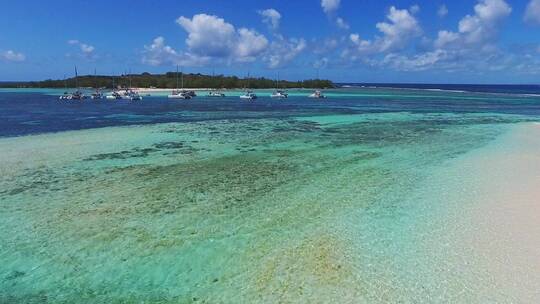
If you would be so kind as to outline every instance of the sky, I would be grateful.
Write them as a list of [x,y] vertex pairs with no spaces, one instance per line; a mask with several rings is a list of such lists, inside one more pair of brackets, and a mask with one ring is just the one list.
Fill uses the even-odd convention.
[[248,75],[295,80],[319,77],[339,82],[508,83],[540,83],[540,0],[287,0],[254,1],[250,0],[119,0],[115,1],[97,0],[4,0],[0,4],[0,81],[55,79],[73,75],[75,64],[81,74],[112,74],[173,71],[178,64],[184,72],[243,76]]

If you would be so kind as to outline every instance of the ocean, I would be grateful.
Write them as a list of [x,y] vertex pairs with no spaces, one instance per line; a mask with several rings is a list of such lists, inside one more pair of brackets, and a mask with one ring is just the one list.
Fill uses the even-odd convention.
[[362,303],[515,302],[519,295],[495,282],[496,278],[469,247],[463,247],[462,235],[474,232],[475,227],[458,225],[460,215],[477,204],[476,200],[455,200],[469,171],[467,157],[495,148],[499,140],[518,126],[540,121],[539,88],[495,86],[377,87],[350,87],[326,90],[327,100],[307,99],[308,90],[291,90],[288,100],[271,100],[268,91],[256,91],[260,98],[253,102],[241,101],[236,91],[223,98],[197,97],[188,101],[172,101],[163,96],[146,97],[141,101],[110,101],[58,102],[59,89],[0,89],[0,245],[0,303],[291,303],[322,302]]

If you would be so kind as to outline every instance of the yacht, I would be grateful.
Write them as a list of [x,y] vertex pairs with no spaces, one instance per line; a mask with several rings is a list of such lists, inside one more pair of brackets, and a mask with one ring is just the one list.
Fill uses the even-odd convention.
[[269,96],[272,98],[288,98],[288,93],[287,93],[283,90],[276,90]]
[[316,90],[316,91],[308,96],[310,98],[314,98],[323,99],[327,97],[320,91],[320,90]]
[[133,101],[137,101],[142,100],[142,97],[138,92],[131,89],[126,90],[126,91],[124,95],[125,98],[130,100]]
[[192,97],[190,93],[188,91],[184,90],[183,89],[183,71],[181,76],[182,90],[178,89],[179,85],[179,81],[178,76],[179,72],[178,70],[178,66],[177,64],[176,71],[176,89],[173,90],[169,96],[168,94],[168,98],[173,99],[191,99]]
[[91,94],[91,99],[97,100],[99,99],[103,99],[104,95],[99,91],[99,88],[98,90],[97,88],[95,92]]
[[[78,77],[77,68],[75,65],[75,78],[77,90],[76,91],[71,93],[67,92],[67,90],[64,93],[64,94],[59,97],[59,100],[81,100],[85,99],[85,97],[81,91],[80,91],[78,83]],[[66,83],[66,87],[67,89],[67,84]]]
[[[257,99],[257,95],[251,90],[250,89],[246,89],[246,91],[244,94],[240,95],[240,98],[243,99],[252,100]],[[249,72],[248,71],[247,82],[247,88],[249,88],[250,76]]]
[[278,73],[276,81],[276,88],[272,94],[269,96],[272,98],[280,98],[278,99],[286,98],[288,97],[288,93],[286,91],[279,89],[279,73]]
[[167,98],[174,99],[191,99],[192,97],[186,91],[182,90],[173,90],[171,94],[167,96],[169,97]]
[[122,99],[122,95],[117,91],[115,89],[111,94],[106,96],[106,99],[111,100],[115,100]]
[[207,96],[210,97],[225,97],[227,96],[223,93],[219,91],[215,90],[211,91],[210,90]]
[[247,91],[242,95],[240,95],[241,100],[242,99],[246,99],[251,100],[257,99],[257,96],[253,91],[249,90]]

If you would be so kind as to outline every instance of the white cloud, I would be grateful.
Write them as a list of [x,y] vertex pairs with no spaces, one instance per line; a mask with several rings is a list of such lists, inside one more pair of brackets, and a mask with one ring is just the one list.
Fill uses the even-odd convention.
[[336,23],[339,28],[346,30],[347,30],[351,27],[340,17],[339,16],[336,20]]
[[454,32],[443,30],[438,32],[438,36],[434,43],[435,47],[438,48],[444,48],[447,46],[452,44],[460,38],[459,34]]
[[283,37],[279,37],[275,42],[274,40],[270,46],[269,52],[264,58],[270,68],[276,68],[284,65],[290,62],[306,49],[307,44],[304,39],[298,39],[292,38],[288,40],[284,39]]
[[385,35],[379,42],[381,51],[391,50],[404,47],[407,42],[412,38],[420,35],[422,32],[418,22],[415,17],[411,15],[409,11],[405,9],[400,10],[392,6],[389,11],[387,18],[391,23],[383,22],[377,23],[376,27]]
[[81,52],[82,56],[89,59],[94,57],[94,55],[95,47],[86,43],[84,43],[78,40],[74,39],[66,41],[68,44],[78,46]]
[[268,44],[268,39],[254,30],[243,28],[236,30],[234,26],[223,19],[213,15],[201,14],[197,14],[190,19],[182,16],[177,19],[177,23],[189,33],[186,41],[189,51],[195,55],[202,57],[228,58],[240,62],[252,61],[265,50]]
[[321,0],[321,6],[323,10],[326,14],[331,14],[337,10],[339,8],[340,4],[340,0]]
[[239,62],[240,61],[247,62],[254,61],[258,55],[262,54],[265,50],[268,44],[268,40],[262,35],[253,30],[249,30],[245,28],[240,28],[238,31],[239,36],[237,42],[234,54]]
[[504,0],[480,0],[474,7],[475,15],[467,15],[460,20],[458,26],[458,32],[444,31],[440,31],[437,39],[435,45],[440,48],[445,47],[477,49],[485,49],[492,48],[492,44],[498,33],[500,23],[511,13],[512,9]]
[[148,46],[144,45],[145,51],[142,60],[143,63],[154,66],[167,65],[197,66],[201,66],[206,64],[210,61],[210,57],[201,57],[188,53],[184,53],[178,52],[170,46],[166,45],[164,37],[158,37],[153,40],[152,44]]
[[437,15],[441,18],[442,18],[446,17],[448,13],[448,9],[446,5],[444,4],[440,6],[437,12]]
[[349,39],[354,46],[355,52],[347,51],[342,54],[349,55],[355,53],[362,55],[367,55],[377,53],[392,52],[406,48],[407,44],[414,38],[418,37],[422,34],[422,30],[416,18],[406,9],[398,9],[393,6],[391,6],[387,15],[388,22],[380,22],[376,24],[377,29],[384,35],[375,38],[373,41],[369,40],[362,40],[359,35],[354,33],[349,36]]
[[19,52],[19,53],[12,50],[8,50],[6,51],[0,52],[0,59],[1,59],[12,62],[20,62],[25,61],[26,57],[24,54]]
[[540,0],[531,0],[528,4],[525,12],[524,19],[528,23],[540,25]]
[[413,14],[417,14],[420,10],[420,6],[416,4],[412,5],[409,9],[410,13]]
[[272,8],[264,10],[258,11],[258,13],[263,17],[263,22],[268,25],[271,29],[276,30],[279,28],[281,18],[281,14],[276,10]]
[[415,55],[411,57],[395,54],[387,54],[380,64],[384,65],[388,65],[397,70],[404,71],[420,71],[427,70],[431,68],[436,64],[440,62],[444,61],[448,59],[450,55],[446,51],[440,50],[434,50],[436,51],[427,52],[420,54]]

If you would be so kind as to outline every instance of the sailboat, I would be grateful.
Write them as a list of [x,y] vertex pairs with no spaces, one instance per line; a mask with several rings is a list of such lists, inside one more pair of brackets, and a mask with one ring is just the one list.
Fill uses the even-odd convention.
[[272,98],[278,98],[283,99],[281,98],[286,98],[288,97],[288,93],[287,93],[283,90],[279,89],[279,73],[276,82],[276,88],[272,94],[269,96]]
[[115,86],[115,79],[113,74],[112,79],[112,87],[113,91],[110,94],[106,96],[106,99],[111,100],[113,100],[122,99],[122,95],[118,92]]
[[[217,87],[212,90],[209,91],[207,96],[210,97],[225,97],[226,95],[220,91],[219,91]],[[212,71],[212,79],[216,78],[215,77],[214,71]]]
[[[77,90],[76,91],[72,93],[68,93],[67,90],[61,97],[60,95],[59,100],[82,100],[85,98],[81,91],[80,91],[78,83],[78,75],[77,68],[75,65],[75,78]],[[66,90],[67,88],[67,83],[66,85]]]
[[250,76],[248,72],[248,79],[247,88],[244,94],[240,95],[240,98],[243,99],[252,100],[257,99],[257,95],[251,90],[249,88]]
[[124,95],[125,98],[130,100],[133,101],[137,101],[142,100],[142,96],[140,96],[138,92],[132,89],[132,84],[131,73],[131,69],[128,76],[129,78],[129,87],[126,91]]
[[[307,96],[310,98],[323,99],[327,97],[322,93],[322,91],[317,89],[316,91],[311,94]],[[317,69],[317,75],[316,80],[319,80],[319,69]]]
[[95,86],[95,92],[91,94],[91,98],[95,100],[102,99],[103,99],[104,96],[103,95],[100,91],[98,87],[97,80],[96,69],[94,70]]
[[182,80],[182,89],[181,91],[178,87],[178,76],[179,72],[178,70],[178,66],[177,64],[176,71],[176,89],[173,90],[169,96],[168,94],[168,98],[173,99],[191,99],[192,96],[187,92],[184,90],[183,89],[183,71],[181,76]]

